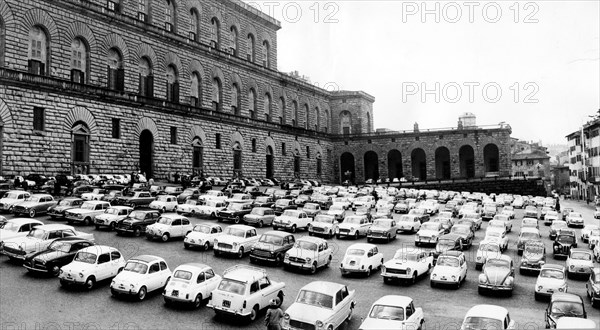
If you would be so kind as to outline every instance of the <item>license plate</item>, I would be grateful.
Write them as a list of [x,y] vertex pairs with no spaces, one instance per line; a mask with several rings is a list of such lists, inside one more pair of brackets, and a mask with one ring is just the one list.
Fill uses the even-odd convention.
[[225,300],[222,302],[222,306],[228,308],[230,307],[231,303],[230,301]]
[[173,290],[172,293],[173,298],[174,297],[178,297],[178,292],[179,294],[178,290]]
[[584,269],[579,269],[579,272],[584,272]]

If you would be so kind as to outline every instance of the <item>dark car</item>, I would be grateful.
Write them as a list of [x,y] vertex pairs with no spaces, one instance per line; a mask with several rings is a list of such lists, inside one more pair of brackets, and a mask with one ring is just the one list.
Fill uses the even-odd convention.
[[521,262],[519,267],[519,271],[521,275],[529,273],[533,273],[537,274],[545,263],[546,259],[546,249],[544,243],[540,240],[534,240],[532,241],[527,241],[524,245]]
[[36,273],[44,273],[53,276],[58,276],[61,267],[72,262],[75,254],[82,249],[94,245],[93,242],[77,237],[67,237],[65,238],[59,238],[51,243],[46,250],[31,254],[26,256],[23,265],[29,272]]
[[365,215],[370,223],[372,220],[372,216],[371,211],[372,209],[367,206],[361,206],[356,209],[355,214],[360,216]]
[[570,231],[562,230],[559,231],[553,244],[553,254],[554,258],[561,256],[566,258],[569,255],[571,248],[577,248],[577,240],[574,232]]
[[586,288],[587,294],[591,301],[592,307],[600,307],[600,268],[596,267],[592,269],[589,279],[586,284]]
[[227,221],[232,221],[236,224],[242,223],[244,216],[251,213],[252,209],[252,203],[230,203],[227,208],[217,213],[217,218],[218,222]]
[[583,299],[577,295],[569,293],[554,293],[551,297],[548,307],[546,308],[545,315],[546,328],[556,328],[556,321],[562,317],[572,317],[587,318],[587,314],[585,310]]
[[274,210],[276,215],[282,215],[285,210],[292,209],[296,209],[299,207],[290,199],[279,199],[275,202],[274,206]]
[[286,252],[292,248],[295,242],[295,237],[290,233],[279,231],[268,231],[261,235],[258,241],[251,250],[250,255],[250,262],[264,261],[273,262],[278,265],[282,265]]
[[229,196],[230,196],[236,193],[243,193],[245,188],[245,184],[241,182],[230,182],[224,189],[223,187],[223,192],[224,192]]
[[131,208],[142,207],[146,207],[155,200],[155,196],[154,198],[149,191],[132,191],[120,197],[113,201],[111,205],[121,205],[130,206]]
[[463,246],[467,249],[471,247],[473,242],[474,236],[474,234],[471,228],[471,226],[467,225],[453,225],[450,231],[451,234],[456,234],[460,236],[462,240]]
[[186,189],[181,193],[177,196],[177,201],[180,205],[181,204],[185,203],[187,199],[192,199],[196,200],[201,194],[201,193],[200,189],[194,188],[189,188],[187,189]]
[[39,174],[30,174],[26,176],[25,179],[26,180],[34,181],[37,184],[34,184],[38,187],[42,185],[48,180],[46,176]]
[[440,237],[432,254],[434,258],[434,264],[437,260],[437,259],[441,253],[449,251],[463,251],[464,247],[463,246],[463,241],[461,236],[456,234],[447,234]]
[[59,200],[58,204],[55,205],[48,208],[47,214],[53,219],[64,219],[66,211],[71,209],[78,208],[83,204],[84,200],[80,198],[76,197],[66,197],[66,198]]
[[273,197],[267,196],[259,196],[254,199],[253,204],[252,202],[253,207],[273,207],[274,203],[274,201]]
[[156,210],[135,210],[130,213],[128,217],[123,220],[119,221],[115,229],[118,235],[126,233],[131,234],[135,236],[139,236],[146,231],[146,226],[153,224],[158,220],[160,216],[160,212]]
[[262,195],[262,192],[261,192],[259,187],[257,186],[247,186],[242,193],[249,194],[254,198],[255,198]]

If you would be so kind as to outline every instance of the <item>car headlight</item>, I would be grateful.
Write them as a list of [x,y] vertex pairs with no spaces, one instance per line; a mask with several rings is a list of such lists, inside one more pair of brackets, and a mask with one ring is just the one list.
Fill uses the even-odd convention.
[[451,278],[452,280],[456,280],[456,276],[454,275],[452,275]]
[[411,268],[409,266],[406,270],[406,273],[410,273],[411,272]]
[[479,282],[482,283],[486,283],[487,281],[488,280],[486,275],[484,274],[480,274],[478,280],[479,278]]
[[284,315],[284,319],[287,320],[291,319],[290,318],[290,315],[286,313]]
[[543,285],[542,287],[541,285],[537,287],[537,291],[541,291],[543,289]]
[[312,259],[310,258],[306,258],[306,263],[310,263]]
[[432,278],[434,278],[438,276],[436,275],[438,274],[434,273],[432,274]]
[[79,275],[80,278],[83,278],[84,275],[83,272],[80,272]]
[[350,227],[350,231],[354,231],[356,229],[354,227]]
[[286,253],[284,256],[284,259],[289,259],[289,254]]
[[558,288],[558,291],[561,292],[565,292],[565,287],[562,287]]
[[322,321],[318,320],[316,323],[317,328],[322,328],[324,324],[323,323]]
[[134,284],[130,284],[130,289],[134,289],[135,288]]
[[78,218],[82,218],[84,216],[82,214],[78,214],[77,216]]
[[574,265],[570,265],[569,267],[570,269],[574,269]]
[[334,230],[336,231],[334,232],[339,233],[340,230],[339,227]]
[[238,246],[239,244],[236,242],[234,242],[233,245],[234,248]]

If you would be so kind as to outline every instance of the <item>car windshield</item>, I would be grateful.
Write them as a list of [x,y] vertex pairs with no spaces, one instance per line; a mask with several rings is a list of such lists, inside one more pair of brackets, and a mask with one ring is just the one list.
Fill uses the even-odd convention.
[[440,248],[451,248],[455,246],[455,241],[450,239],[440,239],[437,244],[436,247],[439,251]]
[[347,256],[363,256],[365,253],[365,251],[361,249],[349,249],[346,253]]
[[571,259],[578,260],[592,260],[592,255],[589,253],[581,251],[575,251],[571,253]]
[[198,232],[202,233],[209,234],[211,230],[211,227],[207,225],[196,225],[193,229],[194,232]]
[[521,232],[521,237],[519,237],[523,240],[528,240],[539,239],[540,237],[541,236],[537,233],[533,232],[523,232],[522,234]]
[[178,270],[174,273],[173,277],[174,279],[178,279],[188,281],[192,278],[192,273],[189,271],[182,270]]
[[91,264],[95,264],[97,256],[98,255],[88,252],[80,252],[75,256],[74,261],[76,261]]
[[239,211],[243,210],[243,204],[237,203],[230,203],[227,207],[228,210],[235,211]]
[[302,241],[297,241],[294,247],[299,249],[315,251],[317,250],[317,244],[312,242],[304,241],[300,240]]
[[120,210],[115,208],[110,208],[106,210],[105,213],[108,214],[114,215],[118,215]]
[[222,279],[218,287],[218,291],[219,290],[235,294],[240,295],[244,294],[246,286],[244,282],[237,281],[230,279]]
[[404,261],[417,261],[418,254],[405,251],[397,251],[394,256],[394,259],[398,259]]
[[501,320],[483,317],[467,317],[463,323],[462,329],[469,330],[474,329],[472,330],[479,329],[504,329],[504,327]]
[[46,233],[44,230],[38,229],[32,229],[27,235],[27,237],[37,238],[38,239],[42,239],[44,238]]
[[486,265],[486,269],[488,269],[488,270],[493,268],[500,269],[506,269],[510,268],[509,262],[505,260],[501,259],[488,259]]
[[487,208],[486,206],[484,210],[487,212],[496,212],[496,207],[494,206],[488,206]]
[[542,245],[532,245],[528,244],[527,246],[526,244],[524,251],[524,255],[530,255],[528,256],[537,255],[542,255],[544,252],[544,246]]
[[12,222],[8,222],[0,226],[0,228],[7,231],[16,232],[20,229],[20,225]]
[[542,269],[540,273],[539,277],[557,279],[564,279],[564,272],[561,271],[556,269]]
[[297,218],[299,215],[298,211],[294,210],[285,210],[282,216],[292,217]]
[[559,235],[557,238],[557,242],[567,244],[573,244],[575,241],[575,237],[571,235]]
[[362,219],[361,217],[357,217],[349,216],[351,217],[346,217],[343,222],[349,224],[360,224]]
[[309,210],[316,210],[318,205],[316,204],[305,204],[304,209]]
[[562,221],[557,221],[553,222],[552,226],[555,229],[567,228],[567,226],[566,222]]
[[404,321],[404,308],[396,306],[378,305],[374,305],[369,315],[370,318],[379,319],[391,320]]
[[555,301],[552,305],[551,309],[551,313],[557,316],[565,316],[582,317],[584,313],[583,305],[581,303],[571,302],[559,301]]
[[246,231],[243,229],[237,228],[233,228],[229,227],[225,230],[225,234],[228,235],[245,238],[245,233]]
[[3,197],[3,198],[12,199],[17,199],[17,198],[19,194],[20,193],[11,192],[7,192]]
[[95,205],[94,203],[86,202],[84,203],[79,207],[82,209],[93,210],[95,209]]
[[279,236],[264,234],[260,237],[259,242],[276,245],[280,246],[283,245],[283,238]]
[[59,241],[55,241],[47,248],[50,250],[67,253],[68,252],[70,251],[71,245],[71,244]]
[[173,220],[173,219],[166,217],[160,217],[158,221],[157,222],[157,223],[166,225],[170,225]]
[[132,218],[139,220],[143,220],[145,217],[145,213],[141,212],[134,211],[130,213],[129,217]]
[[329,210],[332,211],[343,211],[343,206],[339,205],[337,205],[333,204],[335,205],[330,206]]
[[438,217],[445,218],[452,218],[452,213],[450,212],[440,212],[438,216]]
[[333,217],[324,216],[320,215],[318,215],[314,218],[314,222],[328,223],[332,223],[333,221]]
[[451,230],[452,233],[464,234],[468,234],[470,231],[471,230],[467,227],[459,226],[453,226]]
[[391,222],[387,220],[376,220],[373,222],[373,226],[377,227],[390,228],[391,226]]
[[287,206],[289,204],[289,200],[280,199],[275,202],[276,207],[277,206],[281,206],[279,207]]
[[483,244],[482,246],[481,244],[479,250],[489,252],[500,252],[500,250],[499,245],[493,244]]
[[495,230],[491,230],[486,233],[486,237],[501,237],[502,235],[503,234],[499,231]]
[[167,202],[170,197],[171,196],[167,196],[161,195],[163,196],[159,196],[157,199],[157,201],[163,202]]
[[144,274],[147,272],[148,266],[144,263],[139,262],[135,261],[128,261],[124,268],[124,271],[127,271],[140,274]]
[[572,212],[569,215],[570,218],[582,218],[582,215],[580,213]]
[[459,261],[458,259],[454,257],[444,256],[440,256],[437,261],[436,267],[437,266],[443,266],[458,267],[459,265]]
[[298,295],[296,302],[309,305],[317,306],[330,309],[333,307],[333,297],[322,293],[313,291],[305,290],[301,290]]
[[421,227],[422,230],[428,230],[435,231],[439,230],[440,226],[440,224],[438,223],[433,222],[429,223],[424,223]]
[[509,216],[504,214],[502,214],[494,216],[494,220],[507,221],[509,221]]
[[408,215],[404,215],[399,218],[400,223],[401,222],[414,222],[414,217]]
[[263,209],[254,208],[253,210],[252,208],[251,214],[256,215],[264,215],[265,210]]
[[72,202],[71,200],[64,200],[60,201],[59,205],[62,206],[69,206],[73,203]]

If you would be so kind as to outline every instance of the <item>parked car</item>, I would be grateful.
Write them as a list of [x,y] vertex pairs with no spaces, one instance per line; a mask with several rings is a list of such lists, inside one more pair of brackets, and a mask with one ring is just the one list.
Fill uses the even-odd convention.
[[265,207],[272,208],[275,202],[272,196],[257,196],[252,203],[253,207]]
[[409,232],[414,233],[418,232],[421,228],[421,222],[417,216],[413,215],[401,215],[397,222],[398,230],[402,232]]
[[365,243],[355,243],[348,247],[340,265],[340,270],[342,277],[350,274],[361,273],[368,277],[370,276],[373,271],[381,269],[384,261],[384,255],[378,250],[377,245]]
[[483,267],[483,273],[479,275],[478,294],[490,293],[495,293],[502,292],[512,296],[514,285],[514,265],[512,259],[508,256],[502,255],[497,258],[488,258]]
[[28,235],[31,230],[38,226],[43,225],[41,221],[35,219],[21,218],[15,218],[8,220],[1,225],[0,226],[0,243],[10,239],[24,237]]
[[551,297],[554,292],[567,292],[568,288],[566,268],[564,266],[555,264],[544,264],[541,268],[534,287],[535,289],[534,297],[536,301]]
[[138,207],[147,207],[156,199],[147,191],[141,190],[143,191],[133,191],[123,195],[115,200],[113,204],[120,205],[124,205],[129,206],[134,209]]
[[549,237],[551,240],[555,240],[558,232],[559,231],[562,229],[564,229],[568,228],[568,227],[565,221],[554,221],[551,226],[550,229],[549,233]]
[[486,304],[473,306],[466,314],[462,324],[461,329],[516,329],[516,325],[514,320],[512,320],[507,309],[506,308],[494,305],[487,305]]
[[413,208],[415,209],[411,209],[408,213],[408,215],[411,215],[417,217],[422,224],[429,221],[430,217],[430,216],[427,212],[426,214],[426,210],[421,208]]
[[561,317],[577,317],[586,319],[587,315],[584,304],[583,299],[578,295],[570,293],[562,293],[553,293],[550,298],[550,301],[545,311],[545,318],[546,328],[556,328],[557,322]]
[[370,228],[367,232],[367,241],[370,242],[374,240],[384,240],[389,243],[392,239],[396,239],[397,235],[398,227],[395,220],[391,219],[376,219],[372,224]]
[[587,279],[590,275],[594,266],[593,255],[591,251],[580,249],[571,249],[568,257],[566,261],[567,274],[569,278],[573,278],[577,276],[583,276]]
[[590,300],[592,307],[596,307],[596,308],[600,306],[600,268],[597,266],[592,269],[589,279],[586,284],[586,289],[587,295]]
[[353,237],[357,239],[361,236],[367,236],[367,231],[371,228],[372,224],[365,216],[355,216],[347,216],[342,223],[340,223],[337,229],[336,236],[338,239],[342,237]]
[[176,191],[176,199],[178,204],[184,204],[186,200],[191,199],[198,199],[198,198],[201,194],[201,193],[200,189],[196,188],[188,188],[178,193],[178,195]]
[[430,286],[434,287],[437,285],[452,285],[458,290],[463,282],[466,281],[468,268],[466,258],[463,252],[459,251],[446,251],[439,255],[430,276]]
[[98,229],[101,227],[108,227],[112,232],[116,227],[119,222],[127,218],[133,210],[131,207],[125,206],[114,206],[105,210],[104,213],[95,216],[95,228]]
[[406,296],[388,295],[382,297],[375,301],[371,307],[367,316],[359,327],[360,330],[385,330],[408,329],[420,329],[423,325],[425,321],[424,314],[422,308],[414,306],[413,299]]
[[223,235],[215,238],[213,248],[215,256],[218,256],[222,254],[231,254],[236,256],[241,259],[245,254],[250,252],[255,243],[257,243],[259,238],[255,228],[247,225],[231,225],[224,230]]
[[212,293],[212,297],[207,307],[212,308],[217,315],[222,315],[230,317],[239,317],[246,318],[250,321],[255,321],[261,311],[268,307],[271,301],[276,298],[283,303],[285,283],[281,282],[272,281],[264,269],[239,264],[226,270],[222,275],[222,279],[217,287]]
[[17,217],[22,214],[26,214],[32,218],[40,214],[47,213],[49,207],[55,206],[58,203],[54,199],[51,194],[33,194],[23,201],[19,203],[14,204],[12,211]]
[[463,214],[462,220],[471,220],[475,223],[476,227],[474,230],[475,231],[480,229],[482,224],[482,218],[480,214],[475,212],[468,212]]
[[308,217],[313,218],[317,215],[323,212],[323,211],[318,203],[305,203],[302,209],[306,213]]
[[439,237],[443,235],[444,231],[441,223],[437,222],[429,222],[422,224],[419,230],[415,236],[415,245],[419,246],[422,244],[437,244]]
[[73,261],[75,254],[82,249],[94,245],[93,242],[77,237],[65,237],[53,241],[45,250],[27,255],[23,263],[23,265],[29,272],[45,274],[56,277],[60,274],[60,267],[64,266]]
[[165,242],[173,238],[182,237],[182,238],[192,231],[193,227],[188,218],[175,214],[163,214],[156,223],[147,226],[145,235],[147,239],[161,238],[162,241]]
[[68,223],[71,224],[75,222],[80,223],[85,225],[89,225],[93,224],[94,218],[98,215],[104,213],[106,209],[110,208],[111,204],[105,201],[85,201],[79,208],[75,208],[71,209],[65,212],[65,217]]
[[590,225],[585,225],[584,228],[581,229],[580,236],[581,240],[585,243],[588,243],[588,241],[590,234],[593,230],[597,230],[600,229],[600,228],[598,225],[592,224],[588,224]]
[[518,256],[523,255],[524,248],[526,243],[532,241],[541,241],[542,238],[540,233],[538,229],[534,228],[527,227],[523,228],[522,227],[517,243]]
[[547,212],[544,218],[544,223],[546,226],[550,225],[555,221],[559,220],[559,215],[557,211],[551,210]]
[[484,237],[484,241],[491,242],[495,242],[500,245],[502,251],[506,251],[508,247],[508,239],[506,231],[504,228],[489,228],[486,232],[486,236]]
[[236,224],[241,224],[245,215],[251,213],[252,209],[252,203],[229,203],[227,207],[217,213],[217,218],[218,222],[231,221]]
[[496,258],[502,254],[502,250],[500,246],[497,242],[490,242],[484,240],[484,241],[480,242],[479,247],[476,254],[476,259],[475,270],[481,270],[483,266],[488,258]]
[[223,234],[223,231],[220,225],[214,224],[198,224],[193,227],[192,231],[187,234],[184,239],[184,248],[187,249],[194,247],[202,247],[205,251],[212,247],[215,239]]
[[275,214],[273,209],[268,207],[254,207],[249,214],[244,215],[243,219],[244,223],[250,225],[254,225],[260,228],[266,225],[271,226],[275,218]]
[[415,284],[418,278],[428,273],[433,266],[433,256],[430,254],[420,249],[400,248],[396,252],[393,258],[385,262],[381,270],[381,275],[385,284],[397,280],[410,280],[411,284]]
[[201,307],[202,303],[210,300],[212,293],[218,286],[221,280],[221,276],[217,275],[211,267],[207,265],[199,263],[185,263],[174,269],[172,278],[167,284],[163,293],[163,298],[167,306],[178,304],[185,304],[193,306],[196,309]]
[[58,276],[61,286],[66,287],[73,285],[81,286],[90,291],[98,282],[109,279],[114,277],[122,270],[125,265],[125,260],[120,252],[116,248],[100,245],[93,245],[79,250],[75,255],[73,261],[66,265],[61,267]]
[[337,329],[342,323],[351,318],[356,302],[356,294],[355,290],[349,290],[346,285],[336,283],[321,281],[316,281],[308,284],[301,288],[295,300],[286,310],[284,315],[283,324],[283,329]]
[[47,209],[47,213],[52,220],[59,219],[64,219],[66,211],[72,209],[79,208],[83,204],[84,200],[80,198],[74,197],[67,197],[62,199],[55,205],[51,206]]
[[118,235],[127,233],[132,234],[137,237],[146,232],[146,227],[153,224],[157,222],[160,216],[160,212],[153,210],[133,210],[128,217],[118,222],[115,229]]
[[1,245],[0,253],[8,256],[12,260],[24,260],[28,254],[45,250],[51,243],[57,239],[67,237],[79,237],[90,241],[94,241],[94,235],[77,231],[71,226],[60,224],[46,224],[37,226],[31,229],[27,235],[23,237],[17,237],[4,240]]
[[567,216],[565,220],[567,224],[568,227],[575,227],[573,226],[583,227],[584,225],[584,220],[582,214],[578,212],[570,212]]
[[533,272],[538,273],[544,264],[545,264],[546,260],[545,251],[546,253],[545,244],[540,240],[532,240],[526,242],[523,249],[522,257],[519,268],[520,274],[524,275],[524,274]]
[[81,197],[82,199],[87,201],[96,200],[102,200],[102,198],[107,192],[107,190],[102,188],[94,188],[92,191],[83,193],[82,192]]
[[600,245],[600,229],[592,229],[588,235],[588,245],[589,249],[593,250],[599,243]]
[[553,254],[554,258],[561,256],[566,257],[569,255],[571,248],[577,248],[577,239],[573,231],[565,230],[563,229],[558,232],[553,244]]
[[157,196],[155,200],[151,201],[150,205],[149,203],[149,208],[157,210],[162,213],[169,211],[171,212],[175,212],[178,206],[178,202],[176,197],[175,196],[167,195],[159,195],[161,196]]
[[263,233],[256,244],[250,249],[250,261],[253,262],[264,261],[274,263],[278,266],[283,264],[285,254],[293,247],[296,241],[294,236],[292,234],[273,230]]
[[483,209],[482,216],[482,220],[490,220],[494,218],[497,214],[497,210],[496,206],[485,206]]
[[338,223],[333,216],[323,214],[319,214],[315,216],[308,229],[309,235],[324,235],[330,238],[334,236],[336,232],[338,227]]
[[275,217],[273,221],[273,229],[276,230],[280,229],[288,230],[294,233],[299,229],[308,229],[313,219],[308,217],[304,211],[300,210],[293,209],[289,209],[284,211],[281,215]]
[[433,257],[434,265],[437,261],[437,258],[443,253],[449,251],[463,251],[464,249],[463,241],[460,235],[454,234],[445,234],[440,237],[436,245],[434,250],[430,253]]
[[274,206],[274,210],[276,215],[280,215],[284,213],[285,210],[293,210],[297,209],[297,205],[293,203],[294,202],[290,199],[277,199],[275,202]]
[[315,274],[318,268],[330,266],[333,254],[333,250],[324,239],[304,236],[297,240],[295,245],[284,255],[284,269],[296,268],[303,270],[309,270],[310,274]]
[[134,296],[140,301],[144,300],[149,292],[164,290],[171,277],[171,271],[163,258],[151,255],[139,255],[128,260],[123,269],[112,281],[110,285],[111,294],[116,297],[123,295]]
[[499,214],[494,216],[492,221],[502,222],[505,226],[507,233],[510,233],[512,230],[512,223],[510,217],[506,215]]
[[0,200],[0,210],[11,213],[14,206],[15,205],[24,201],[32,195],[30,193],[22,190],[13,190],[6,192]]
[[455,234],[460,236],[462,240],[464,249],[468,249],[472,246],[474,237],[474,234],[472,230],[471,231],[471,226],[465,225],[453,225],[450,231],[450,234]]

